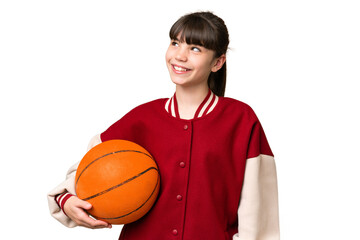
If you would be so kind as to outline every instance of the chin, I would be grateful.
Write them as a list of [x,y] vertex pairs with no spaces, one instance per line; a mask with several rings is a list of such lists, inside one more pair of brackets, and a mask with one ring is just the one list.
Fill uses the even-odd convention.
[[177,80],[171,79],[174,84],[181,86],[185,86],[186,84],[186,82]]
[[171,78],[171,80],[174,84],[179,85],[186,85],[187,82],[186,79],[176,76],[170,76]]

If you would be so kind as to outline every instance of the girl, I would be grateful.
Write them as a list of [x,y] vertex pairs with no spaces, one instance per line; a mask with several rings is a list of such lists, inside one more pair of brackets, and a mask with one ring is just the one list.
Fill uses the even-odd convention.
[[[176,85],[175,95],[168,99],[160,99],[138,106],[91,141],[89,148],[101,142],[113,139],[123,139],[135,142],[146,148],[156,159],[161,175],[161,188],[157,201],[149,213],[136,222],[125,225],[119,238],[124,240],[149,239],[219,240],[223,239],[252,240],[273,240],[279,238],[277,194],[277,183],[274,159],[259,120],[249,106],[239,101],[224,97],[226,81],[226,54],[229,42],[228,32],[223,20],[209,12],[199,12],[182,16],[170,29],[170,44],[166,53],[166,63],[171,79]],[[78,225],[92,228],[112,227],[108,223],[90,218],[85,211],[93,206],[75,197],[74,180],[77,164],[69,170],[67,180],[54,189],[48,196],[51,215],[70,228]]]

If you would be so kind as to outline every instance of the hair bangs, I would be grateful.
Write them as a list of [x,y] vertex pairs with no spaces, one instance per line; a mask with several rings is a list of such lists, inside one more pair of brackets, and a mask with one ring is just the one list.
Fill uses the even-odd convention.
[[190,44],[199,45],[211,50],[216,50],[216,36],[214,33],[215,29],[203,18],[198,16],[186,16],[181,18],[174,24],[170,30],[169,34],[170,38],[176,40]]

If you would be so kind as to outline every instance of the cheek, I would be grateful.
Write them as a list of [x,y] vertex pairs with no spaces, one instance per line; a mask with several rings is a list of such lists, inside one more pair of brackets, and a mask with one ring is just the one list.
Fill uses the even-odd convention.
[[210,73],[211,71],[212,66],[212,62],[211,62],[207,59],[203,59],[203,61],[199,61],[197,66],[199,70],[200,68],[201,72],[206,73]]
[[168,60],[168,51],[166,51],[165,56],[166,63]]
[[167,52],[166,50],[165,56],[165,60],[166,66],[170,72],[171,64],[170,66],[171,56],[169,49]]
[[165,58],[167,62],[171,59],[172,53],[173,52],[169,49],[168,49],[165,54]]

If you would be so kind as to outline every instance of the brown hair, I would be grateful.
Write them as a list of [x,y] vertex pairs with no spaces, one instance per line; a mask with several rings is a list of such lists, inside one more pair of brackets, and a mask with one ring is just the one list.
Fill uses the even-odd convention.
[[[176,39],[180,36],[179,40],[184,41],[188,44],[193,44],[200,45],[208,49],[215,51],[215,59],[226,53],[229,45],[229,36],[227,28],[223,20],[210,12],[195,12],[183,16],[173,24],[170,30],[169,35],[171,39]],[[217,96],[224,96],[226,84],[226,61],[220,70],[211,73],[208,79],[208,86]]]

